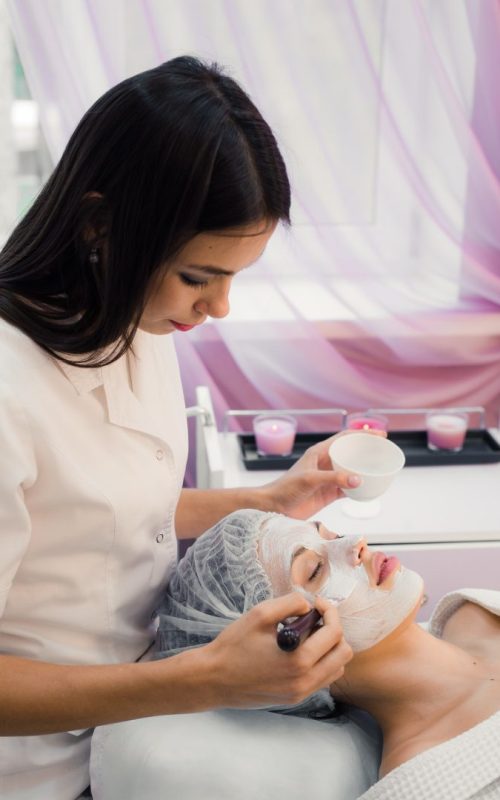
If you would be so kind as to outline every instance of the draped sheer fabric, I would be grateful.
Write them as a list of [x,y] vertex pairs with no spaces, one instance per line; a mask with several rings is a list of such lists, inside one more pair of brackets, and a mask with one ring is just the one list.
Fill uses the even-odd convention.
[[260,263],[236,278],[230,317],[176,337],[188,403],[194,403],[194,387],[200,383],[210,386],[218,418],[229,408],[304,407],[420,407],[479,405],[487,407],[489,424],[496,423],[500,389],[500,246],[500,111],[496,81],[500,66],[500,2],[467,0],[272,0],[210,0],[146,0],[142,4],[118,0],[62,1],[10,0],[9,5],[15,36],[33,94],[40,104],[42,123],[53,158],[57,158],[83,111],[108,87],[126,76],[186,51],[221,62],[243,84],[274,129],[289,168],[293,188],[292,229],[276,233]]

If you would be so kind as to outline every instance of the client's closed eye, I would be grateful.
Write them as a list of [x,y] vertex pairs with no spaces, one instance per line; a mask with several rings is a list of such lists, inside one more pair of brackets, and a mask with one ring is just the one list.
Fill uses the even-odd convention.
[[321,555],[310,549],[301,548],[294,556],[291,571],[291,584],[298,585],[310,591],[318,590],[325,580],[329,571],[329,564]]
[[313,571],[309,578],[309,581],[313,581],[317,576],[322,568],[324,563],[323,560],[319,560],[317,565]]

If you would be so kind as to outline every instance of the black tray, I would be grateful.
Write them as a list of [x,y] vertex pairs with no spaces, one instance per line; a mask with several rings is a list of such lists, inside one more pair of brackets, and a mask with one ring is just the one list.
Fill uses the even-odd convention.
[[[440,450],[431,452],[427,447],[427,431],[408,431],[390,432],[387,437],[395,442],[405,453],[407,466],[437,466],[442,465],[495,463],[500,461],[500,446],[486,429],[470,429],[467,434],[463,449],[459,452]],[[256,450],[255,438],[253,434],[237,434],[243,462],[247,470],[275,470],[286,469],[296,462],[308,447],[328,437],[330,433],[299,433],[296,437],[293,451],[289,456],[259,455]]]

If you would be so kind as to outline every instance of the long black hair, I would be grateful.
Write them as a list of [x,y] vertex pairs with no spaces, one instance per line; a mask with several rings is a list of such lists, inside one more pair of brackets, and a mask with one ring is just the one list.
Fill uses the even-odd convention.
[[97,100],[80,121],[52,175],[0,253],[0,316],[26,333],[42,348],[59,358],[84,366],[102,365],[118,358],[130,345],[154,279],[181,247],[198,233],[244,226],[261,220],[289,222],[290,190],[286,169],[272,131],[244,90],[217,66],[184,55],[122,81]]

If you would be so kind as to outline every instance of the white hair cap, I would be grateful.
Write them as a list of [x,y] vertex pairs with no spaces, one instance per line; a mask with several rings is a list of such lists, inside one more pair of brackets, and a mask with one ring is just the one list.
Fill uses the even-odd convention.
[[228,515],[196,540],[179,563],[170,580],[158,611],[159,621],[157,640],[157,658],[164,657],[188,648],[210,642],[228,625],[252,607],[272,596],[271,584],[257,556],[257,545],[261,526],[271,514],[252,509],[245,509]]

